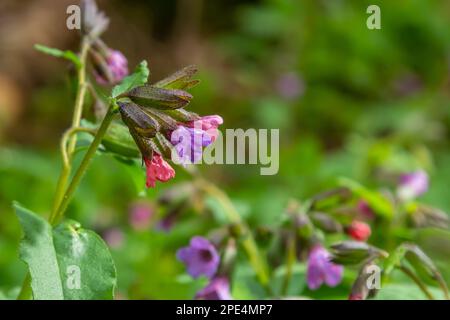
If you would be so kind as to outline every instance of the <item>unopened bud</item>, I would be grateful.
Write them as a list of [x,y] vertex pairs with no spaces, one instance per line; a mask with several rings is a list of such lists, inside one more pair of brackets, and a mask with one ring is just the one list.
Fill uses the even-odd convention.
[[364,261],[371,260],[377,257],[386,257],[389,255],[384,251],[369,245],[367,243],[355,241],[345,241],[331,246],[333,256],[332,261],[339,264],[347,265],[354,264],[358,264]]
[[166,89],[160,88],[150,85],[144,85],[135,88],[126,93],[126,96],[136,103],[145,107],[165,110],[170,109],[176,109],[181,108],[187,105],[193,97],[192,95],[185,91],[177,89]]

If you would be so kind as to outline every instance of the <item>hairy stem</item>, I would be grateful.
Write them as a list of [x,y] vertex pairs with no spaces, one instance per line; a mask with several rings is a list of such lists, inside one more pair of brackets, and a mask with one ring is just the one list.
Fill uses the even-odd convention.
[[114,112],[115,104],[111,103],[109,108],[95,136],[86,153],[83,158],[81,163],[74,175],[66,191],[63,196],[61,203],[52,218],[49,222],[53,225],[59,222],[63,215],[68,205],[82,178],[88,167],[90,162],[98,148],[114,116]]
[[[78,85],[77,92],[71,126],[71,128],[79,127],[80,125],[86,91],[86,61],[88,52],[90,47],[90,43],[88,39],[84,38],[82,41],[80,57],[81,65],[78,70]],[[67,150],[67,154],[69,161],[63,165],[57,184],[52,210],[49,220],[53,220],[57,210],[61,203],[67,183],[71,173],[70,159],[75,149],[77,139],[76,135],[72,135],[68,143]]]

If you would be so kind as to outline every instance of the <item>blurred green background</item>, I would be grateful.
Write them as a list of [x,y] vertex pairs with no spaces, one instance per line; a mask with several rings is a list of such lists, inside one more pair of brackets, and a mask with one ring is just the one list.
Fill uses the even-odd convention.
[[[225,190],[251,226],[278,225],[289,198],[302,199],[333,185],[338,177],[347,176],[371,187],[393,187],[392,181],[385,178],[386,172],[405,172],[424,167],[430,174],[431,186],[423,201],[450,213],[450,152],[449,148],[450,106],[450,2],[445,0],[346,1],[342,0],[192,0],[112,1],[97,1],[111,19],[110,27],[103,37],[110,47],[120,50],[128,57],[130,70],[142,59],[148,60],[151,73],[150,80],[155,81],[185,65],[195,64],[199,67],[201,84],[192,91],[194,99],[188,108],[200,114],[219,114],[225,119],[222,128],[280,128],[280,170],[276,176],[261,176],[257,165],[216,165],[199,167],[205,176]],[[0,0],[0,289],[13,290],[22,282],[26,268],[18,258],[18,248],[21,232],[11,206],[13,199],[43,215],[49,214],[61,161],[58,146],[60,137],[70,122],[74,93],[70,80],[73,70],[63,61],[42,55],[31,48],[36,43],[78,51],[78,33],[65,28],[67,0]],[[205,280],[191,280],[175,257],[176,249],[186,244],[193,234],[206,234],[211,228],[221,226],[220,211],[214,201],[205,201],[206,210],[188,208],[179,215],[169,232],[156,227],[168,210],[155,202],[163,190],[190,179],[178,169],[176,179],[143,193],[144,169],[128,167],[105,153],[96,158],[68,210],[68,216],[97,231],[109,240],[117,267],[119,280],[118,298],[191,298]],[[130,223],[130,212],[136,202],[148,207],[154,213],[147,228],[137,230]],[[381,7],[382,30],[368,30],[366,9],[372,3]],[[236,285],[232,290],[235,297],[247,298],[256,297],[247,287]],[[291,289],[294,296],[304,288],[304,278],[298,278]],[[346,298],[348,291],[330,290],[325,297]],[[200,215],[210,215],[214,219],[199,219]],[[240,274],[248,272],[243,266]]]

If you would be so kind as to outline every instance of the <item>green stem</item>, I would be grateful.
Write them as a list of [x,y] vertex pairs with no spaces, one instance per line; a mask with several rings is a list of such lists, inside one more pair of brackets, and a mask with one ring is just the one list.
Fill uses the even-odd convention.
[[405,266],[400,266],[399,269],[412,279],[427,297],[430,300],[434,300],[434,297],[426,287],[423,282],[419,279],[415,273]]
[[111,103],[109,108],[96,134],[85,155],[82,160],[81,164],[75,173],[62,199],[61,203],[56,212],[49,221],[53,225],[59,222],[63,215],[69,203],[81,180],[89,165],[89,164],[102,140],[110,124],[113,119],[115,111],[115,104]]
[[[90,46],[89,40],[85,38],[82,41],[80,57],[81,66],[78,70],[78,85],[77,92],[71,126],[71,128],[79,127],[80,125],[86,91],[86,62],[87,56]],[[64,165],[61,172],[58,180],[51,214],[49,220],[54,219],[56,212],[61,203],[64,193],[71,171],[70,160],[69,163]],[[69,160],[75,149],[77,137],[73,135],[68,143],[67,149],[67,153]]]
[[286,296],[288,292],[289,286],[290,281],[292,277],[292,274],[293,266],[296,261],[296,250],[295,235],[289,235],[288,240],[287,246],[286,267],[286,271],[282,289],[281,291],[281,295]]
[[[87,55],[90,47],[90,43],[88,39],[84,38],[81,45],[80,60],[80,66],[78,69],[78,84],[77,91],[72,119],[71,127],[69,130],[80,126],[81,119],[83,108],[86,91],[86,65]],[[76,143],[76,135],[71,135],[68,143],[68,147],[61,150],[63,153],[63,167],[58,179],[51,215],[50,213],[49,221],[53,220],[57,210],[61,202],[71,171],[70,159],[75,149]],[[17,299],[24,300],[32,298],[31,283],[31,277],[28,272],[25,278],[19,295]]]
[[248,227],[244,222],[229,198],[223,191],[213,184],[199,177],[196,182],[200,188],[214,197],[218,200],[224,209],[231,223],[238,225],[242,231],[243,236],[241,242],[242,245],[257,276],[260,283],[269,291],[269,275],[267,266]]

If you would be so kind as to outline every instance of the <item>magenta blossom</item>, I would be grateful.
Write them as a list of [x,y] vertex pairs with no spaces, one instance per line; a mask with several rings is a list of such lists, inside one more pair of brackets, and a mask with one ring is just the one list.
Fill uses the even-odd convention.
[[179,249],[177,253],[177,258],[181,261],[187,265],[187,271],[192,277],[196,278],[202,275],[212,278],[217,271],[219,265],[220,259],[219,255],[215,247],[205,238],[198,236],[196,236],[191,239],[189,246]]
[[116,50],[108,49],[106,56],[106,64],[111,78],[110,80],[102,74],[96,72],[95,75],[96,81],[100,84],[105,85],[111,82],[113,84],[119,83],[124,77],[128,75],[128,62],[126,58],[120,51]]
[[341,282],[343,274],[343,266],[335,264],[330,261],[331,255],[326,249],[319,245],[316,245],[310,252],[309,254],[307,272],[307,282],[308,286],[311,290],[315,290],[319,288],[323,283],[331,287],[335,287]]
[[173,168],[158,154],[154,153],[151,160],[144,157],[144,161],[146,168],[146,187],[155,187],[156,181],[166,182],[171,179],[175,176],[175,172]]
[[197,293],[195,298],[201,300],[232,300],[232,297],[230,293],[229,282],[226,277],[217,277],[212,279],[208,285]]
[[129,215],[129,222],[132,227],[136,230],[142,230],[146,229],[149,225],[154,212],[153,208],[147,203],[143,203],[139,202],[140,203],[136,203],[131,207]]
[[429,183],[427,172],[421,170],[413,172],[407,174],[401,175],[399,185],[397,191],[398,196],[403,200],[410,200],[421,195],[427,191]]

